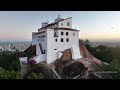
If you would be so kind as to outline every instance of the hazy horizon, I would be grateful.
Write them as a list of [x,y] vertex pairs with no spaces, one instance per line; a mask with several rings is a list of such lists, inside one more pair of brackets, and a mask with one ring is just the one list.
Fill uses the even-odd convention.
[[40,27],[41,27],[41,23],[48,20],[50,23],[54,22],[54,19],[56,19],[59,13],[61,16],[61,18],[65,18],[72,17],[72,27],[77,29],[80,30],[79,37],[84,40],[87,39],[91,41],[99,41],[108,42],[110,41],[115,42],[119,42],[120,40],[120,11],[0,11],[0,42],[9,42],[14,41],[12,42],[24,41],[31,42],[32,38],[32,32],[37,32]]
[[[120,42],[120,40],[93,40],[87,39],[88,40],[91,42]],[[3,42],[32,42],[32,40],[30,41],[23,41],[21,40],[22,41],[17,40],[19,41],[15,40],[16,41],[12,40],[5,40],[7,41],[4,40],[2,41],[0,41],[0,43]],[[82,39],[81,37],[82,40],[86,40],[86,39]]]

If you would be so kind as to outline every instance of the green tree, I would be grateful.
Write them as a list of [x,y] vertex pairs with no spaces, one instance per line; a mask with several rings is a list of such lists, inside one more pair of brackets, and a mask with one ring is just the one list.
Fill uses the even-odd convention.
[[81,42],[84,43],[84,44],[88,50],[93,56],[95,52],[95,48],[90,45],[90,42],[87,38],[85,41],[81,39],[80,38],[79,43]]
[[109,71],[111,76],[112,76],[113,79],[120,79],[120,60],[118,59],[113,60],[109,65],[104,65],[102,66],[102,70],[107,71]]
[[[87,38],[84,42],[84,40],[79,40],[79,42],[83,42],[90,53],[95,57],[99,59],[104,62],[110,63],[114,58],[113,52],[114,53],[111,49],[110,47],[105,47],[107,46],[100,45],[97,47],[92,47],[90,44],[90,42]],[[120,56],[119,54],[118,56]]]
[[32,72],[32,74],[31,72],[29,76],[27,76],[27,79],[43,79],[43,75],[40,73],[37,74],[37,73]]
[[113,56],[110,48],[107,47],[102,45],[100,45],[93,50],[95,50],[93,55],[97,58],[103,61],[104,62],[110,63],[113,59]]
[[20,79],[20,72],[19,72],[12,70],[13,71],[6,70],[1,67],[0,68],[0,79]]
[[6,70],[12,70],[19,71],[20,68],[19,59],[17,56],[17,53],[19,52],[15,52],[3,51],[5,52],[1,52],[0,55],[0,67],[2,67]]

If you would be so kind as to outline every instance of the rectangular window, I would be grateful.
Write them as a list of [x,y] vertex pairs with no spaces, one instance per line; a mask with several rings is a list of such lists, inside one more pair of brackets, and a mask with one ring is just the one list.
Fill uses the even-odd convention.
[[54,40],[57,42],[57,39]]
[[65,33],[61,32],[61,36],[62,35]]
[[68,32],[66,32],[67,37],[68,36]]
[[70,26],[70,24],[71,23],[67,22],[67,26]]
[[63,38],[61,38],[61,42],[63,42]]
[[69,42],[69,39],[67,37],[66,42]]
[[60,24],[63,26],[63,23]]

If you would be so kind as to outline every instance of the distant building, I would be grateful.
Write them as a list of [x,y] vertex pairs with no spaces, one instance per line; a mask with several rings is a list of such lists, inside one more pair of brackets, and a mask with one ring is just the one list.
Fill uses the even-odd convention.
[[2,52],[3,51],[3,47],[1,45],[0,47],[0,52]]

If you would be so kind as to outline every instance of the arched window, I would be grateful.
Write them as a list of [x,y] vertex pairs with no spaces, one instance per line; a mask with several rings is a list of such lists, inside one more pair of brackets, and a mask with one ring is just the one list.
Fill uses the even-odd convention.
[[54,40],[57,42],[57,39]]

